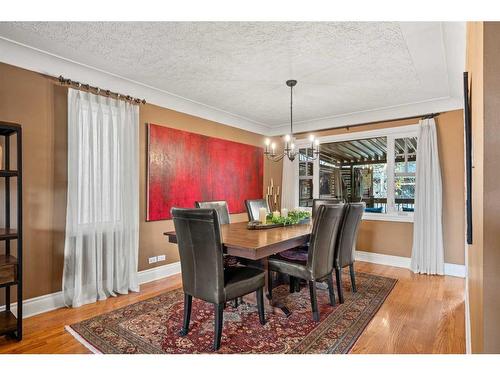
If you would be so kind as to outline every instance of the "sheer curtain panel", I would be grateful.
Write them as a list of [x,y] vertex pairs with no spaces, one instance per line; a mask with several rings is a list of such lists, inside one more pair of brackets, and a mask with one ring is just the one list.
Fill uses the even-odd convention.
[[444,275],[444,255],[442,229],[442,185],[440,165],[437,142],[436,128],[434,119],[426,119],[420,121],[418,137],[416,176],[413,245],[411,263],[411,269],[417,273]]
[[63,291],[66,305],[76,307],[112,296],[139,290],[137,271],[138,264],[139,206],[138,174],[139,138],[139,110],[137,105],[77,90],[69,89],[68,98],[68,173],[67,214],[65,240],[65,254],[63,278]]
[[281,208],[294,209],[298,206],[299,202],[298,193],[298,167],[299,159],[300,158],[296,157],[293,162],[289,160],[285,157],[282,162],[283,163],[282,172],[282,187]]

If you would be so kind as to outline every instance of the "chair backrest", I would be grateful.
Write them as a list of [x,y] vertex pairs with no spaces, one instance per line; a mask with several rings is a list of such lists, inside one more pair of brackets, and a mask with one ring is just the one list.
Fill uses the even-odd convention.
[[337,199],[313,199],[312,214],[313,219],[316,215],[318,210],[321,205],[330,204],[337,204],[341,203],[341,201]]
[[338,234],[339,229],[342,223],[345,208],[344,204],[334,204],[332,205],[323,205],[319,206],[316,217],[313,224],[308,254],[307,267],[311,272],[314,278],[319,278],[327,275],[332,272],[333,266],[333,262]]
[[259,209],[262,208],[266,208],[267,212],[269,212],[270,211],[268,203],[266,199],[257,199],[255,200],[245,200],[245,203],[249,220],[250,221],[258,220],[259,218]]
[[346,210],[338,238],[337,245],[335,252],[334,263],[334,267],[344,267],[353,263],[354,261],[354,252],[360,224],[365,209],[365,205],[364,201],[359,203],[349,203],[346,208]]
[[218,216],[215,209],[190,209],[172,208],[171,212],[175,228],[179,250],[181,266],[183,287],[185,293],[208,302],[217,303],[223,302],[224,296],[224,281],[223,250]]
[[230,222],[230,217],[228,208],[227,203],[226,201],[196,201],[194,205],[198,208],[211,208],[216,210],[218,215],[219,215],[219,224],[223,225],[224,224],[229,224]]

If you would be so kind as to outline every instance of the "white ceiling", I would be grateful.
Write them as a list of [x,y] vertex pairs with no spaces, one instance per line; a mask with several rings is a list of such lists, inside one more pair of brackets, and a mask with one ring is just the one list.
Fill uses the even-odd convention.
[[418,22],[408,23],[386,22],[183,22],[130,23],[121,22],[5,22],[0,24],[0,36],[54,55],[110,73],[188,100],[195,104],[245,120],[247,128],[268,129],[270,134],[286,133],[289,120],[289,90],[284,83],[288,79],[298,79],[294,100],[294,117],[298,130],[311,130],[354,123],[357,119],[367,121],[461,107],[461,86],[465,55],[465,27],[463,23]]

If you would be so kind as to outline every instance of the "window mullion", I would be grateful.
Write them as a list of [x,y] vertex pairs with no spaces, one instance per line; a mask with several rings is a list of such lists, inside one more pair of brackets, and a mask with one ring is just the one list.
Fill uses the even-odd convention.
[[395,209],[395,136],[387,136],[387,162],[386,166],[387,178],[387,214],[394,214],[396,210]]
[[319,170],[319,157],[313,161],[313,199],[318,199],[319,197],[319,185],[320,181]]

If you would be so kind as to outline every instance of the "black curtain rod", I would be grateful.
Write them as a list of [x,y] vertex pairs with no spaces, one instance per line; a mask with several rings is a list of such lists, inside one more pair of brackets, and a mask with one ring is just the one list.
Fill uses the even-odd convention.
[[[414,119],[428,119],[433,118],[440,115],[440,113],[428,113],[428,114],[412,116],[392,119],[375,121],[355,124],[342,126],[338,127],[323,129],[317,131],[324,131],[337,129],[341,129],[345,128],[347,130],[358,127],[365,126],[387,122],[391,122],[407,120]],[[308,134],[311,132],[302,132],[298,133],[295,134],[299,135],[304,134]]]
[[96,86],[92,86],[88,84],[84,84],[80,82],[71,80],[72,79],[64,78],[62,75],[57,78],[61,84],[71,86],[81,90],[81,89],[89,91],[95,91],[95,94],[100,95],[104,94],[105,95],[114,97],[119,100],[124,100],[136,103],[137,104],[146,104],[146,99],[135,98],[131,96],[122,94],[108,90],[104,90]]

